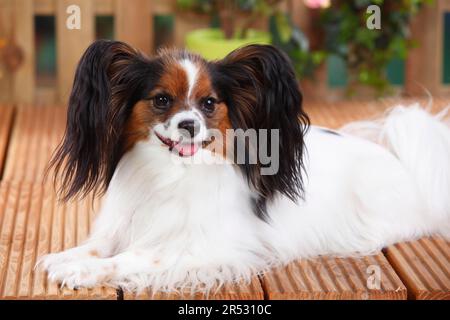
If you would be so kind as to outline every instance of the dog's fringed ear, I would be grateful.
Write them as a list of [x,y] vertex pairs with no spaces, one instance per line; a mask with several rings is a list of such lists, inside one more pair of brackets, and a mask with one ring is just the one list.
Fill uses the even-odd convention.
[[302,109],[302,97],[296,77],[290,60],[285,54],[272,46],[266,45],[251,45],[236,50],[220,61],[211,64],[215,86],[224,94],[223,98],[228,106],[229,117],[234,129],[256,129],[258,136],[258,144],[255,148],[250,146],[246,148],[245,159],[250,159],[252,151],[258,153],[258,158],[261,144],[265,143],[265,150],[271,150],[270,131],[266,142],[260,139],[259,129],[279,129],[279,146],[278,151],[279,163],[278,170],[275,174],[263,175],[261,169],[265,166],[258,160],[257,164],[252,164],[246,161],[242,164],[238,163],[252,188],[257,192],[259,198],[255,200],[255,212],[260,218],[265,218],[267,201],[273,199],[278,192],[295,201],[303,197],[303,182],[302,175],[304,150],[304,135],[309,125],[309,119]]
[[93,43],[86,51],[78,64],[69,101],[66,131],[62,142],[53,157],[49,165],[49,169],[54,167],[54,182],[59,188],[61,199],[67,200],[79,193],[85,195],[92,190],[99,191],[104,191],[110,182],[116,166],[123,152],[122,130],[134,104],[140,100],[154,73],[152,62],[127,44],[116,41],[99,40]]

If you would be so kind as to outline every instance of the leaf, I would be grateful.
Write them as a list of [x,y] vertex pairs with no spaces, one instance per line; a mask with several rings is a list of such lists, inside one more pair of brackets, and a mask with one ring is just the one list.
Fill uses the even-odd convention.
[[288,42],[290,39],[292,35],[292,28],[288,19],[287,15],[281,12],[277,12],[275,15],[275,20],[276,26],[282,42]]

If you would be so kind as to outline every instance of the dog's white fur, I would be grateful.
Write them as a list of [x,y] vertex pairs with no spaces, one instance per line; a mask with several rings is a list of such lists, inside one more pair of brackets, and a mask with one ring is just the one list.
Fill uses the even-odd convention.
[[[149,286],[156,290],[172,290],[188,287],[194,290],[208,290],[221,283],[240,279],[249,280],[251,276],[279,263],[285,264],[297,258],[329,254],[338,255],[371,254],[392,243],[437,233],[450,236],[450,129],[439,120],[417,106],[408,107],[398,106],[389,113],[383,122],[362,123],[346,128],[354,134],[370,137],[386,147],[349,134],[332,135],[312,126],[306,136],[306,198],[295,203],[281,195],[268,206],[269,219],[267,223],[257,218],[252,211],[252,192],[239,171],[233,164],[207,165],[174,164],[169,153],[154,136],[148,141],[139,143],[121,159],[107,192],[103,206],[90,237],[84,245],[61,253],[46,255],[40,262],[52,280],[61,282],[69,287],[90,286],[106,283],[132,290],[140,290]],[[211,153],[202,149],[194,157],[212,157]]]

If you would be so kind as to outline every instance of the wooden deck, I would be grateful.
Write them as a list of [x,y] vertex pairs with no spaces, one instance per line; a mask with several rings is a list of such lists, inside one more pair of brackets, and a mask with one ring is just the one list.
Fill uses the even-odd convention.
[[[65,109],[56,107],[0,106],[0,299],[207,299],[412,299],[450,299],[450,243],[438,238],[428,238],[410,243],[397,244],[373,256],[346,259],[321,257],[313,260],[300,260],[259,277],[254,277],[250,284],[228,285],[206,297],[202,295],[193,296],[188,293],[153,293],[150,289],[146,292],[136,295],[111,288],[82,289],[78,290],[60,289],[57,285],[48,283],[44,274],[32,271],[37,257],[48,252],[55,252],[75,246],[87,236],[94,214],[100,205],[97,199],[92,207],[91,199],[65,204],[57,203],[52,185],[43,182],[43,173],[52,152],[59,142],[65,128]],[[314,124],[337,128],[350,121],[378,116],[397,101],[391,99],[377,102],[350,102],[331,104],[314,103],[306,106]],[[380,272],[380,286],[371,287],[370,280],[374,268]],[[434,101],[433,110],[437,111],[450,104],[450,100],[439,99]]]

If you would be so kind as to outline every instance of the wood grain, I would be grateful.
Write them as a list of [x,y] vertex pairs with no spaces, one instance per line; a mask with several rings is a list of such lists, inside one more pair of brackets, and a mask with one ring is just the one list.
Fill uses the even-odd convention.
[[13,1],[13,12],[15,15],[15,32],[17,44],[21,49],[23,53],[23,60],[22,64],[12,77],[13,95],[13,101],[16,103],[31,103],[34,101],[35,87],[35,44],[34,39],[35,35],[34,30],[34,21],[33,0],[21,0],[19,1]]
[[[58,0],[56,3],[56,22],[57,66],[58,88],[58,101],[64,104],[68,103],[67,102],[73,82],[76,67],[80,59],[87,48],[94,41],[94,2],[90,0]],[[81,29],[67,29],[66,22],[70,14],[66,13],[67,8],[72,5],[76,5],[80,7],[81,17]]]
[[[13,13],[12,6],[12,0],[0,0],[0,39],[2,39],[2,46],[5,46],[6,40],[11,34],[13,28],[12,13]],[[13,85],[12,76],[3,65],[0,69],[0,103],[11,103],[13,100]]]
[[[176,9],[176,5],[175,0],[146,0],[151,2],[149,14],[153,13],[156,14],[165,14],[167,15],[174,14]],[[96,15],[110,15],[114,16],[115,12],[115,4],[116,0],[90,0],[94,2],[94,11]],[[55,0],[34,0],[34,13],[37,15],[55,15]]]
[[0,105],[0,180],[3,175],[3,171],[6,159],[6,154],[9,142],[11,130],[13,124],[13,120],[14,110],[12,106]]
[[387,107],[381,102],[378,103],[365,101],[347,101],[346,103],[312,102],[304,104],[304,108],[310,117],[311,123],[315,125],[327,127],[333,129],[337,129],[352,121],[365,120],[380,116]]
[[5,160],[4,176],[3,180],[14,181],[43,182],[44,173],[52,154],[58,145],[64,133],[66,122],[66,109],[59,107],[24,107],[20,106],[16,109],[15,124],[11,134],[7,156]]
[[[48,284],[44,273],[33,273],[33,268],[37,258],[45,253],[59,251],[76,245],[86,238],[95,215],[90,205],[90,199],[62,205],[57,203],[53,188],[41,183],[44,170],[65,129],[66,108],[57,107],[37,107],[17,106],[15,113],[15,119],[8,144],[5,135],[11,125],[14,109],[1,107],[0,128],[0,153],[9,143],[4,173],[4,180],[0,187],[0,298],[23,299],[92,299],[117,298],[115,290],[98,287],[92,290],[82,289],[76,291],[58,288],[56,284]],[[408,289],[410,298],[418,299],[433,298],[448,298],[449,266],[449,244],[436,239],[425,239],[413,244],[400,244],[390,248],[386,252],[389,262],[380,254],[375,256],[351,259],[323,258],[297,261],[284,268],[279,268],[259,278],[255,277],[250,284],[228,285],[208,296],[183,293],[153,293],[150,289],[140,294],[124,293],[124,299],[261,299],[265,297],[271,299],[405,299],[407,294],[403,281]],[[376,118],[393,105],[401,103],[408,104],[418,100],[390,98],[377,101],[350,101],[343,103],[305,103],[305,108],[311,117],[311,123],[337,129],[349,121]],[[381,287],[377,289],[367,289],[368,266],[379,266],[381,271]],[[437,112],[450,104],[450,99],[433,99],[433,111]],[[419,99],[423,105],[427,105],[427,99]]]
[[303,105],[311,120],[311,124],[337,129],[352,121],[370,120],[377,119],[383,116],[385,112],[397,105],[409,106],[418,102],[423,107],[430,107],[431,112],[437,113],[450,106],[450,98],[435,97],[431,98],[404,98],[393,97],[374,100],[353,100],[338,102],[328,102],[306,101]]
[[[446,0],[437,0],[432,4],[423,6],[416,16],[413,17],[410,24],[411,38],[418,42],[418,46],[408,50],[405,69],[405,92],[411,95],[417,95],[424,94],[428,89],[432,95],[449,94],[450,90],[450,86],[443,84],[443,62],[444,14],[449,8],[449,2]],[[423,65],[422,61],[426,57],[427,63]]]
[[[284,299],[301,300],[338,300],[393,299],[407,299],[406,289],[383,255],[381,254],[359,258],[333,258],[323,257],[312,260],[301,260],[293,262],[285,267],[278,267],[261,277],[263,287],[267,297],[274,300]],[[374,274],[373,267],[380,271],[380,286],[373,285],[371,278]]]
[[153,23],[151,11],[152,7],[151,2],[144,0],[137,0],[133,1],[133,5],[130,5],[130,0],[116,0],[115,5],[115,31],[116,39],[127,43],[148,55],[152,53],[153,49]]
[[57,284],[48,282],[44,273],[34,269],[38,257],[49,252],[57,252],[78,245],[86,236],[89,227],[87,223],[91,209],[89,205],[92,199],[88,199],[63,205],[57,203],[52,187],[26,182],[2,182],[0,188],[0,299],[117,299],[117,291],[112,288],[103,288],[72,290],[66,288],[61,289]]
[[424,238],[417,241],[397,244],[386,249],[386,255],[389,261],[408,289],[409,298],[418,300],[441,299],[450,300],[450,242],[444,240],[439,238]]
[[217,290],[212,290],[208,295],[200,294],[193,294],[187,291],[183,292],[158,292],[154,293],[151,289],[149,289],[139,294],[136,294],[128,292],[124,292],[124,299],[127,300],[207,300],[262,300],[264,297],[264,293],[259,280],[255,275],[250,283],[226,284]]

